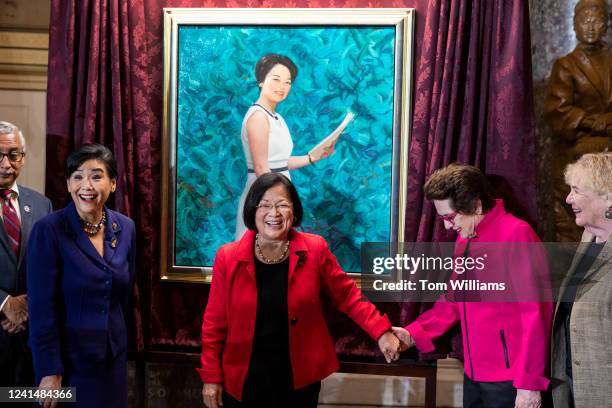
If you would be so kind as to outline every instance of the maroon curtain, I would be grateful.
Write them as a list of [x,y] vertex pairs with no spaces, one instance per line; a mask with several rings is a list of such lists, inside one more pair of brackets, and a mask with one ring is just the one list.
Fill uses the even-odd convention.
[[422,188],[427,176],[436,169],[456,161],[477,166],[487,173],[502,176],[508,181],[516,196],[521,197],[530,220],[536,219],[535,174],[535,146],[528,8],[527,1],[477,0],[448,1],[431,0],[428,7],[424,36],[417,70],[414,98],[413,130],[409,156],[407,234],[407,241],[445,240],[449,238],[443,230],[443,225],[435,220],[433,206],[424,199]]
[[[417,12],[415,43],[414,119],[410,155],[407,240],[438,238],[443,237],[434,221],[432,208],[423,199],[421,189],[426,176],[434,169],[455,160],[477,164],[486,170],[514,176],[510,180],[525,197],[533,197],[535,170],[533,155],[532,115],[526,6],[523,2],[414,0],[297,0],[289,4],[282,0],[52,0],[49,63],[47,134],[47,192],[56,207],[64,206],[67,198],[62,169],[68,152],[85,142],[99,141],[112,149],[117,157],[120,171],[117,192],[110,204],[135,220],[138,232],[138,269],[135,304],[135,340],[139,349],[155,346],[199,346],[201,316],[208,294],[208,285],[171,284],[159,281],[159,228],[161,197],[161,129],[163,52],[162,7],[415,7]],[[339,316],[332,316],[332,330],[338,339],[337,350],[368,355],[374,345],[363,336],[351,337],[359,329]],[[382,304],[395,324],[407,324],[419,313],[418,304]]]

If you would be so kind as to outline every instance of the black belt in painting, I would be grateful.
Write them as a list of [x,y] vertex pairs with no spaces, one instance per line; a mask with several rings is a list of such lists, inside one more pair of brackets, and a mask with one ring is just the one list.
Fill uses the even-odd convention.
[[[269,170],[273,173],[278,173],[290,170],[287,168],[289,167],[283,167],[279,168],[274,168]],[[250,169],[249,167],[248,172],[249,173],[255,173],[254,169]]]

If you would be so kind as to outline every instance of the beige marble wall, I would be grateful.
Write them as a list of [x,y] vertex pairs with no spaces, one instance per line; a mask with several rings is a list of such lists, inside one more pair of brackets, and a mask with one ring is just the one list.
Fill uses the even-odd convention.
[[46,157],[46,96],[48,45],[48,30],[50,7],[50,0],[0,0],[0,119],[14,123],[22,130],[27,142],[26,162],[19,177],[19,183],[44,193]]
[[24,185],[44,194],[45,184],[46,149],[46,91],[30,91],[4,90],[0,88],[0,120],[8,121],[18,126],[22,131],[26,139],[27,145],[25,164],[19,176],[18,183]]
[[6,28],[24,30],[40,30],[45,31],[48,29],[50,16],[50,0],[0,0],[0,28]]

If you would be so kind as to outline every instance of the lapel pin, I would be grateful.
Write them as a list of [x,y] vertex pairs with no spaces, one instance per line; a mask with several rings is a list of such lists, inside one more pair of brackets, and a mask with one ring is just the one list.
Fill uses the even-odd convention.
[[29,205],[25,205],[24,207],[24,211],[27,213],[30,213],[31,211],[31,207]]
[[115,221],[114,223],[113,221],[112,226],[113,231],[117,231],[118,227],[117,223]]
[[112,238],[111,243],[110,241],[110,245],[112,248],[116,248],[118,243],[117,239],[116,238]]

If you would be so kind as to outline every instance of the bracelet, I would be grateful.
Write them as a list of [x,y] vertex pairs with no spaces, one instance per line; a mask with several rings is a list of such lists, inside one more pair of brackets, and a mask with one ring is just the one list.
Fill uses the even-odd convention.
[[315,163],[312,159],[311,155],[310,154],[309,152],[308,154],[308,158],[310,165],[314,165]]

